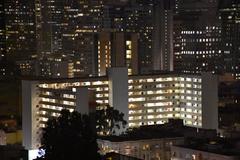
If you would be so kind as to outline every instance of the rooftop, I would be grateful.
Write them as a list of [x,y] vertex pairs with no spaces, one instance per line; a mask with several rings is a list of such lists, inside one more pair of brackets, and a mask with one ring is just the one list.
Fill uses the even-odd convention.
[[223,138],[210,139],[194,138],[196,139],[187,140],[185,145],[178,145],[178,147],[186,148],[206,152],[223,155],[230,156],[240,156],[240,139],[238,138],[233,139]]
[[186,137],[193,136],[193,137],[201,135],[203,137],[209,137],[209,134],[212,138],[216,135],[216,131],[214,130],[199,130],[195,128],[184,126],[182,120],[175,119],[171,119],[168,123],[160,125],[141,126],[141,127],[130,130],[126,133],[119,136],[111,136],[99,137],[99,139],[112,141],[115,142],[132,141],[141,140],[154,139],[169,138],[173,138]]

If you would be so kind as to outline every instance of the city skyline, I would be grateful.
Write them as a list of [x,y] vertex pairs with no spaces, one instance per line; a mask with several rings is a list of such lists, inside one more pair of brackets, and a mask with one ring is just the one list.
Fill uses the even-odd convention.
[[[236,0],[16,0],[2,0],[0,4],[0,127],[3,131],[0,144],[11,144],[4,136],[11,132],[18,138],[12,138],[12,144],[18,144],[27,151],[29,160],[38,152],[43,143],[42,137],[51,120],[61,118],[61,111],[68,110],[70,115],[76,111],[91,118],[88,125],[97,137],[92,137],[103,153],[107,155],[113,151],[126,156],[149,160],[171,159],[178,160],[188,159],[199,160],[208,155],[214,157],[223,157],[211,153],[225,154],[207,149],[213,145],[225,146],[223,142],[234,144],[233,150],[238,148],[231,138],[238,137],[240,122],[240,81],[240,1]],[[96,132],[100,124],[90,122],[96,120],[93,115],[104,110],[109,108],[114,109],[127,123],[126,128],[117,127],[117,132]],[[107,126],[114,122],[108,116]],[[159,137],[150,132],[157,130]],[[198,135],[203,135],[200,141],[196,140]],[[136,135],[139,139],[134,139],[131,135]],[[148,139],[157,138],[155,142]],[[207,150],[210,154],[201,152]],[[175,123],[181,127],[174,127]]]

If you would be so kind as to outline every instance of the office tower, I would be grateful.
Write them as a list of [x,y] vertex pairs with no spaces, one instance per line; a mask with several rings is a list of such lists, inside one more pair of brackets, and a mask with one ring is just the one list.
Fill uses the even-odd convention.
[[10,62],[6,56],[6,27],[5,23],[6,23],[4,7],[4,1],[1,1],[0,4],[0,79],[3,80],[14,78],[17,74],[17,69],[15,64],[11,61]]
[[73,64],[74,70],[73,68],[74,77],[79,77],[91,75],[96,75],[97,73],[95,59],[96,61],[96,56],[95,54],[97,50],[97,45],[95,41],[95,37],[96,33],[88,32],[82,32],[77,30],[73,37],[67,37],[67,34],[64,34],[64,38],[63,42],[65,47],[64,48],[64,55],[66,55],[67,59]]
[[62,59],[68,59],[74,66],[74,72],[73,76],[82,76],[95,75],[97,74],[96,57],[96,45],[94,39],[96,33],[103,32],[123,32],[139,34],[138,57],[141,70],[142,73],[151,71],[152,70],[172,70],[172,48],[171,44],[172,40],[172,0],[164,1],[153,0],[149,1],[145,0],[127,1],[97,1],[93,0],[83,1],[76,1],[72,0],[64,1],[49,0],[45,1],[36,0],[35,5],[36,30],[37,46],[37,50],[33,57],[36,57],[41,60],[46,58],[50,61],[54,61],[62,55]]
[[37,44],[38,54],[40,54],[40,57],[46,55],[48,55],[56,53],[60,53],[62,49],[62,38],[63,40],[62,34],[64,25],[63,21],[64,15],[63,10],[64,12],[64,1],[60,0],[60,1],[53,0],[40,1],[42,0],[38,0],[34,3],[36,3],[36,22],[37,40]]
[[145,73],[151,70],[152,70],[152,44],[153,24],[153,19],[154,21],[153,14],[153,1],[130,1],[128,6],[125,7],[126,21],[126,28],[125,32],[139,33],[139,63],[140,71],[141,73]]
[[120,32],[124,32],[126,28],[126,17],[127,19],[125,12],[126,3],[107,2],[105,6],[104,4],[103,11],[102,26],[104,31],[111,31]]
[[139,36],[139,50],[138,48],[139,56],[139,64],[140,72],[143,73],[151,72],[153,70],[173,70],[173,59],[172,36],[172,26],[173,12],[175,1],[173,0],[162,1],[158,0],[132,0],[130,1],[125,1],[108,3],[104,3],[103,12],[103,30],[112,31],[132,33],[137,33]]
[[23,104],[23,145],[28,149],[35,149],[39,144],[40,129],[45,127],[48,118],[58,116],[60,110],[65,109],[72,111],[76,109],[86,112],[88,105],[81,105],[87,101],[80,96],[85,96],[86,92],[81,89],[86,88],[94,93],[95,101],[97,104],[97,109],[109,105],[124,113],[125,117],[128,122],[129,127],[138,127],[144,125],[164,124],[170,119],[182,119],[186,126],[209,129],[218,129],[218,114],[217,110],[218,100],[218,77],[208,73],[204,73],[196,75],[167,73],[168,74],[140,75],[127,76],[127,68],[112,68],[107,76],[82,78],[50,80],[42,80],[32,81],[26,80],[22,82]]
[[97,64],[98,75],[102,75],[100,76],[106,75],[107,69],[111,67],[127,67],[128,69],[128,74],[130,75],[135,74],[133,75],[138,74],[138,35],[134,33],[114,32],[102,32],[98,34],[97,39],[96,41],[98,45],[97,54]]
[[222,71],[223,67],[222,66],[223,63],[222,58],[222,51],[220,46],[221,40],[221,28],[220,24],[218,20],[217,9],[218,1],[209,1],[206,0],[202,1],[188,1],[178,2],[178,7],[177,12],[174,18],[174,69],[177,71],[187,73],[198,73],[204,71],[209,71],[214,73],[218,73]]
[[134,1],[130,1],[128,5],[125,7],[126,17],[126,32],[134,32],[139,34],[139,65],[141,73],[145,73],[149,72],[153,70],[172,70],[173,66],[172,65],[172,52],[173,54],[172,47],[172,21],[174,2],[173,0],[162,1],[158,0],[136,0]]
[[240,51],[240,26],[239,22],[240,6],[240,2],[235,0],[221,0],[220,2],[220,6],[219,11],[221,23],[222,31],[222,41],[221,45],[223,52],[224,66],[224,70],[227,72],[232,73],[238,80],[240,76],[240,55],[239,57]]
[[71,0],[65,1],[38,1],[36,17],[37,17],[37,27],[38,49],[38,54],[41,58],[43,57],[48,58],[49,56],[54,57],[54,56],[59,57],[59,54],[63,59],[67,59],[73,64],[74,68],[74,76],[84,76],[88,75],[95,74],[94,67],[94,35],[99,29],[102,24],[101,21],[102,1],[96,1],[92,0],[86,1],[75,1]]
[[27,59],[26,60],[18,61],[17,60],[16,64],[18,67],[21,73],[21,76],[38,76],[38,69],[39,61],[32,59],[31,60]]
[[34,8],[35,4],[33,0],[22,0],[18,1],[8,0],[4,0],[5,17],[6,41],[6,56],[15,60],[17,59],[21,59],[29,57],[34,54],[36,53],[35,36],[35,17]]
[[16,63],[19,68],[21,71],[21,75],[24,77],[28,77],[30,76],[35,77],[54,78],[73,78],[75,73],[74,67],[74,63],[66,59],[58,58],[57,57],[51,58],[48,57],[48,59],[36,59],[17,61]]
[[48,1],[35,0],[36,29],[37,47],[37,51],[36,55],[37,59],[36,64],[37,62],[37,67],[34,67],[36,71],[34,73],[38,76],[51,77],[53,73],[52,74],[51,64],[60,59],[61,62],[63,56],[64,56],[62,51],[63,47],[63,27],[67,24],[62,23],[64,22],[64,1],[54,1],[46,0]]
[[174,0],[167,0],[165,1],[157,1],[157,2],[154,6],[154,30],[152,38],[153,43],[152,60],[153,66],[153,70],[159,70],[172,71],[173,69],[173,22]]
[[5,54],[6,50],[6,39],[5,32],[6,34],[5,29],[5,17],[4,8],[4,4],[2,0],[0,3],[0,61]]
[[111,61],[112,54],[111,51],[111,35],[106,33],[107,34],[101,33],[103,34],[100,34],[97,42],[98,44],[98,54],[97,52],[98,59],[98,63],[97,61],[98,67],[98,75],[106,75],[107,68],[110,68],[112,64]]

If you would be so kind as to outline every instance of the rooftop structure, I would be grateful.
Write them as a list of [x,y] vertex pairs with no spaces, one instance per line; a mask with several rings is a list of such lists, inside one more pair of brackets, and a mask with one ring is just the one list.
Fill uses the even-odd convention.
[[118,136],[114,136],[100,137],[98,140],[99,147],[102,154],[106,154],[110,152],[115,152],[120,154],[132,156],[137,158],[141,158],[146,160],[157,159],[165,160],[169,160],[171,156],[170,149],[172,145],[181,145],[185,144],[185,137],[204,137],[208,138],[217,136],[216,131],[212,130],[196,129],[197,128],[188,127],[183,125],[182,120],[170,120],[169,123],[163,124],[162,125],[144,126],[130,130],[125,134]]

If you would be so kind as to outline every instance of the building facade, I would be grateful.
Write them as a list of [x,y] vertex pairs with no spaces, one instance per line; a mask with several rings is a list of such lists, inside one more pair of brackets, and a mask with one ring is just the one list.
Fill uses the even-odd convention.
[[202,128],[213,129],[217,129],[218,124],[217,107],[217,77],[207,73],[200,75],[164,74],[155,75],[127,76],[127,68],[110,69],[108,76],[77,79],[68,79],[32,81],[23,80],[23,86],[22,90],[23,96],[23,116],[24,144],[28,149],[35,148],[39,145],[39,129],[43,127],[50,116],[58,116],[61,109],[68,109],[72,111],[79,107],[81,111],[82,106],[80,100],[82,95],[77,92],[79,88],[86,87],[95,94],[95,98],[98,108],[106,107],[108,104],[123,113],[125,118],[128,122],[129,127],[138,127],[144,125],[162,124],[168,122],[168,119],[183,119],[184,125]]
[[107,71],[108,68],[113,67],[127,67],[128,69],[128,75],[134,75],[138,74],[138,46],[139,48],[138,41],[138,35],[133,33],[113,32],[102,32],[97,35],[97,42],[98,46],[97,53],[97,59],[98,75],[101,76],[106,75]]
[[[133,68],[128,70],[134,74],[137,72],[142,73],[149,73],[153,70],[166,70],[168,71],[173,69],[173,47],[172,45],[173,37],[172,33],[173,29],[173,12],[174,0],[167,0],[163,1],[157,0],[148,0],[100,1],[93,0],[83,1],[77,1],[71,0],[67,1],[59,0],[52,0],[40,1],[42,0],[20,1],[17,3],[11,0],[6,0],[3,4],[5,16],[0,16],[5,18],[5,22],[4,26],[6,30],[5,35],[1,41],[6,41],[6,51],[14,60],[25,61],[30,61],[34,59],[54,61],[59,58],[64,59],[68,59],[74,66],[73,77],[81,77],[91,75],[98,75],[98,70],[97,57],[96,53],[98,44],[95,40],[95,35],[101,34],[102,32],[136,34],[138,38],[138,45],[135,49],[137,62],[129,62],[131,61],[128,57],[125,63]],[[134,39],[132,35],[132,45]],[[121,50],[125,50],[124,46]]]
[[219,17],[221,21],[222,33],[222,41],[221,45],[223,52],[224,70],[227,72],[232,73],[238,80],[240,75],[240,71],[239,66],[240,62],[239,51],[240,53],[239,45],[240,47],[239,38],[240,28],[239,21],[238,16],[239,18],[240,12],[239,1],[229,0],[230,1],[225,0],[221,0],[220,2],[219,13]]
[[191,1],[178,1],[178,7],[175,14],[174,19],[174,70],[185,73],[195,73],[206,72],[219,73],[223,71],[222,49],[220,45],[221,41],[221,27],[220,22],[218,18],[218,0],[214,0],[210,1],[206,0],[200,1],[195,0]]
[[149,139],[122,141],[101,140],[101,139],[98,140],[98,144],[100,149],[100,154],[105,154],[111,152],[115,152],[121,154],[126,155],[137,158],[147,160],[153,160],[151,159],[158,160],[170,160],[171,156],[171,150],[170,150],[172,145],[179,145],[184,143],[184,138],[182,137],[176,137],[172,138],[165,138],[153,139]]
[[4,8],[4,4],[2,0],[0,3],[0,22],[1,20],[0,27],[0,61],[4,55],[5,57],[6,49],[6,39],[5,32],[6,34],[5,29],[5,17]]
[[140,73],[148,73],[154,70],[166,70],[168,71],[173,69],[173,49],[172,45],[173,37],[172,33],[173,27],[173,16],[174,0],[167,0],[163,1],[155,0],[136,0],[134,1],[129,1],[128,5],[125,8],[126,18],[125,20],[126,26],[125,32],[130,32],[139,33],[139,61]]
[[[212,160],[235,160],[239,159],[239,156],[237,155],[231,154],[231,152],[228,153],[223,151],[223,153],[217,153],[209,151],[203,151],[198,149],[190,148],[192,147],[176,146],[171,146],[171,160],[205,160],[203,159]],[[222,151],[217,151],[220,152]]]
[[125,1],[108,3],[104,3],[103,12],[103,30],[111,30],[115,32],[120,32],[133,33],[138,34],[139,38],[138,56],[139,64],[139,73],[149,73],[153,70],[166,70],[168,71],[173,69],[173,45],[172,47],[173,37],[172,33],[173,29],[173,12],[175,1],[173,0],[167,0],[163,1],[157,0],[127,0]]
[[14,60],[21,60],[26,58],[30,58],[31,56],[32,55],[36,53],[36,40],[35,19],[35,10],[34,12],[35,5],[34,0],[29,0],[31,1],[26,0],[18,1],[16,2],[12,0],[5,0],[4,3],[4,13],[5,23],[6,51],[6,55]]

